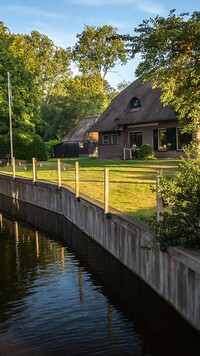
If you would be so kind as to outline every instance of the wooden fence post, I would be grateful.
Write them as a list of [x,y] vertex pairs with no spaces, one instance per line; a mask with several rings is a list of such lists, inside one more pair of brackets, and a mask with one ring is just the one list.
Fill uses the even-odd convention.
[[104,212],[106,215],[109,211],[109,168],[107,167],[105,167],[104,172]]
[[15,172],[16,174],[15,169],[15,157],[13,157],[12,162],[13,178],[14,180],[16,175]]
[[58,176],[58,186],[60,189],[61,185],[61,170],[60,159],[58,158],[57,162]]
[[36,181],[36,160],[33,156],[32,160],[33,174],[33,183],[37,182]]
[[75,188],[76,198],[79,198],[79,162],[75,162]]
[[161,195],[159,194],[160,182],[160,176],[157,176],[156,179],[156,210],[157,222],[161,222],[163,219],[163,215],[162,217],[163,211],[163,201]]

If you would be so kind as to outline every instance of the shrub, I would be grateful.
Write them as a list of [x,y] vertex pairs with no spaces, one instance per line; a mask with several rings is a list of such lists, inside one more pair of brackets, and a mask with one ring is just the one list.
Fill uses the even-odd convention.
[[174,177],[162,177],[159,193],[162,196],[164,205],[163,221],[161,221],[157,227],[159,231],[159,235],[157,237],[160,243],[173,246],[178,245],[186,247],[200,248],[200,153],[197,147],[191,145],[190,148],[185,150],[186,158],[182,158],[181,162],[179,166],[179,170]]
[[[47,158],[47,152],[45,144],[41,137],[33,133],[22,133],[14,130],[13,135],[13,150],[14,156],[16,159],[27,160],[31,160],[33,156],[39,160],[46,160]],[[10,151],[10,138],[9,134],[5,135],[1,135],[0,138],[0,156],[1,158],[5,158],[8,153],[9,155]]]
[[53,150],[53,146],[59,143],[61,141],[55,140],[51,140],[46,142],[45,143],[47,151],[48,158],[50,158],[52,155]]
[[139,159],[144,160],[155,159],[155,157],[152,146],[149,144],[143,144],[145,145],[141,145],[138,151],[138,157]]

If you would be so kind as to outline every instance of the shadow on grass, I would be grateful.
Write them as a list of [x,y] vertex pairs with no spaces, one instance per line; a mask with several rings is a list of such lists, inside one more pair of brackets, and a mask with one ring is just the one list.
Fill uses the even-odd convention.
[[156,208],[154,207],[150,207],[148,208],[142,208],[134,210],[131,209],[127,211],[127,214],[134,217],[140,219],[138,220],[142,220],[146,222],[146,219],[153,219],[153,217],[156,213]]

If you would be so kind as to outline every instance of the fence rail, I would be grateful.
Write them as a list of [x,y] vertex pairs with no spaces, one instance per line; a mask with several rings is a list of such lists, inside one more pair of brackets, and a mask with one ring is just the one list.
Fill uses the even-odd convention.
[[33,158],[32,162],[22,163],[13,159],[13,165],[7,165],[6,170],[1,169],[1,173],[11,174],[15,180],[16,176],[32,179],[34,183],[38,181],[46,181],[56,183],[59,187],[64,186],[69,186],[74,189],[77,199],[81,196],[82,193],[92,197],[104,203],[104,208],[106,215],[112,207],[121,211],[133,215],[140,216],[152,216],[157,210],[157,217],[161,216],[162,207],[161,206],[161,200],[151,188],[156,188],[158,172],[154,168],[146,167],[122,169],[113,167],[79,167],[78,161],[73,165],[67,164],[60,159],[49,162],[40,162]]

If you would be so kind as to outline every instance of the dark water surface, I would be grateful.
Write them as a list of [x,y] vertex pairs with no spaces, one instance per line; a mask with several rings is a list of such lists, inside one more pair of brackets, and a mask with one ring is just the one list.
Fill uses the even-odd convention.
[[[36,228],[29,226],[6,215],[1,213],[0,218],[0,355],[91,355],[186,355],[191,356],[200,354],[200,335],[191,327],[169,306],[150,289],[96,244],[74,227],[63,219],[59,218],[49,225],[55,224],[55,234],[47,234]],[[57,228],[62,225],[63,236],[58,237]],[[46,218],[39,213],[43,222]]]

